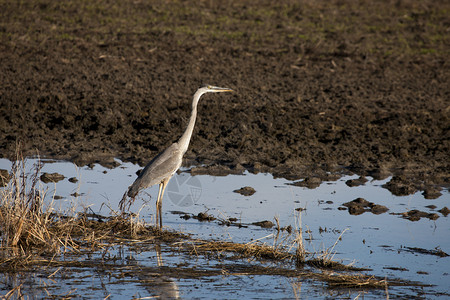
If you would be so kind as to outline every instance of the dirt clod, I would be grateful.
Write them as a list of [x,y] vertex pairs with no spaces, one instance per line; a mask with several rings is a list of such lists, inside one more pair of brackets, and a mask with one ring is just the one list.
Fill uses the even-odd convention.
[[202,212],[200,213],[196,216],[194,216],[194,218],[200,221],[213,221],[217,219],[213,216],[205,212]]
[[320,178],[316,177],[308,177],[301,181],[298,181],[294,182],[290,185],[305,187],[312,189],[319,187],[322,182],[322,181]]
[[388,208],[382,205],[375,204],[366,200],[367,199],[361,198],[356,198],[355,200],[341,204],[346,207],[347,207],[350,214],[353,215],[359,215],[365,212],[371,212],[374,214],[380,214],[385,212],[388,211]]
[[391,180],[387,183],[383,185],[383,187],[389,190],[393,195],[400,196],[404,196],[412,194],[416,192],[417,190],[414,185],[403,176],[393,176]]
[[411,210],[403,213],[401,213],[402,217],[411,221],[417,221],[421,219],[422,218],[427,218],[431,220],[435,220],[439,218],[439,215],[435,213],[429,213],[418,210]]
[[11,177],[8,170],[0,169],[0,187],[3,187],[7,185]]
[[443,216],[447,217],[448,214],[450,214],[450,209],[446,208],[448,207],[444,207],[437,212],[440,212]]
[[77,183],[78,181],[79,180],[75,177],[72,177],[67,180],[72,183]]
[[249,196],[253,195],[256,191],[254,188],[247,186],[245,187],[243,187],[237,190],[235,190],[232,192],[238,193],[245,196]]
[[365,177],[362,176],[357,179],[355,179],[347,180],[346,183],[347,186],[352,187],[363,185],[368,181]]
[[265,221],[261,221],[252,223],[252,225],[259,226],[263,228],[272,228],[274,225],[274,223],[270,221],[266,220]]
[[45,183],[54,182],[58,182],[64,179],[65,177],[64,175],[57,173],[43,173],[40,177],[41,181]]
[[427,187],[422,194],[427,199],[436,199],[440,197],[442,195],[441,190],[440,188],[436,187]]
[[375,215],[381,214],[388,211],[388,208],[386,206],[380,205],[374,204],[376,205],[372,205],[370,206],[370,210],[373,214],[377,214]]
[[431,250],[417,247],[405,247],[406,251],[414,253],[417,253],[431,255],[442,257],[446,257],[450,256],[450,255],[445,252],[441,249],[440,248],[436,248]]

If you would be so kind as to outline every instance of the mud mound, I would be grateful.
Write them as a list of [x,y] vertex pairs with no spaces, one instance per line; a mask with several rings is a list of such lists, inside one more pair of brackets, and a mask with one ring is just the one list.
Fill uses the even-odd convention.
[[26,154],[37,154],[73,160],[79,164],[97,162],[112,166],[114,157],[143,164],[181,135],[189,117],[191,96],[204,83],[230,87],[238,91],[232,95],[208,95],[200,102],[198,120],[185,164],[216,164],[272,173],[292,179],[327,176],[326,171],[339,172],[344,168],[362,175],[397,173],[414,183],[449,185],[449,75],[448,1],[361,1],[357,2],[325,1],[238,1],[223,3],[184,1],[180,3],[157,1],[57,2],[44,0],[1,3],[2,19],[0,26],[0,156],[12,157],[19,139]]

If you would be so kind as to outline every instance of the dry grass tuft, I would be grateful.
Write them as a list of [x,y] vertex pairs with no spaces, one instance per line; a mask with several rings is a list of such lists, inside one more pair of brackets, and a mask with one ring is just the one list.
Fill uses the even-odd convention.
[[366,288],[385,289],[387,285],[387,281],[384,279],[377,278],[373,276],[361,274],[352,274],[329,272],[325,272],[317,275],[317,277],[323,281],[327,282],[330,287],[349,288]]
[[30,175],[26,174],[25,167],[25,160],[18,155],[17,159],[13,164],[10,176],[11,178],[6,188],[0,190],[0,231],[1,247],[8,256],[23,256],[28,254],[33,250],[38,249],[43,252],[55,253],[59,252],[61,241],[54,233],[49,230],[54,220],[50,213],[44,211],[43,202],[45,195],[45,191],[39,189],[38,184],[39,180],[38,177],[41,167],[40,163],[34,166],[34,172]]
[[[223,257],[225,253],[231,253],[238,254],[238,258],[257,259],[266,259],[278,261],[296,262],[298,258],[296,253],[292,253],[280,248],[257,243],[242,244],[229,242],[196,240],[184,240],[171,244],[180,250],[189,252],[192,255],[214,255],[219,257]],[[368,289],[385,289],[388,285],[387,280],[373,276],[359,273],[356,274],[352,271],[361,270],[338,262],[328,261],[324,266],[324,260],[314,259],[309,259],[304,263],[323,271],[319,272],[305,271],[303,268],[289,271],[284,275],[292,277],[301,277],[310,278],[324,282],[333,288],[340,288],[357,289],[361,288]],[[403,282],[390,281],[389,285],[404,285]],[[259,274],[256,267],[254,274]],[[326,267],[327,271],[322,269]]]
[[82,250],[92,251],[105,249],[113,244],[135,239],[140,241],[152,239],[159,236],[171,236],[165,232],[157,232],[151,227],[146,227],[144,223],[140,221],[139,215],[131,215],[127,217],[117,215],[109,217],[104,217],[96,214],[80,213],[56,213],[52,207],[53,201],[44,207],[44,199],[47,192],[40,187],[39,175],[42,167],[40,163],[35,164],[29,174],[26,170],[26,161],[18,152],[16,160],[13,164],[9,175],[10,179],[6,187],[0,189],[0,265],[12,267],[30,265],[38,261],[40,256],[48,256],[53,257],[62,253],[73,252],[77,253]]
[[339,236],[334,244],[330,247],[322,251],[323,252],[314,257],[305,262],[306,264],[318,268],[324,269],[343,270],[361,270],[363,269],[356,268],[350,265],[346,265],[333,260],[336,253],[334,249],[338,243],[341,239],[343,234],[349,229],[343,230]]
[[210,253],[214,253],[220,256],[225,252],[238,254],[240,257],[245,258],[268,259],[281,261],[288,259],[292,259],[293,255],[280,249],[260,243],[251,243],[243,244],[230,242],[218,241],[191,240],[189,241],[184,241],[173,244],[184,249],[188,249],[192,253],[199,254]]
[[300,266],[305,263],[306,259],[306,250],[304,246],[303,239],[303,232],[301,218],[301,212],[298,212],[298,214],[296,218],[297,222],[296,227],[294,232],[295,234],[295,239],[294,241],[297,246],[296,249],[295,258],[296,266]]

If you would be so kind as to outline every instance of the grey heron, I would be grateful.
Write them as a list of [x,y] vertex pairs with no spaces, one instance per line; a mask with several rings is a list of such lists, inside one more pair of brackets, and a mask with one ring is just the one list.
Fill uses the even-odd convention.
[[[152,159],[138,176],[132,185],[130,185],[119,204],[122,211],[131,206],[136,196],[141,190],[159,183],[159,190],[156,202],[156,224],[157,228],[162,228],[162,200],[165,189],[170,179],[182,164],[182,158],[187,150],[191,138],[195,123],[197,114],[197,107],[200,97],[206,93],[229,92],[233,91],[232,89],[206,85],[197,90],[193,97],[192,104],[192,112],[186,129],[178,141],[171,145]],[[127,202],[127,196],[132,198]]]

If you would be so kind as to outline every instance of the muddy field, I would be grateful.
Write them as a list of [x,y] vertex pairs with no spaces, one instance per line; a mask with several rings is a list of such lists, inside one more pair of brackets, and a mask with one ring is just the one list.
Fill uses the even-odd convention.
[[96,162],[112,166],[114,157],[143,164],[181,135],[189,118],[191,98],[196,89],[204,83],[233,88],[236,93],[204,96],[199,106],[199,115],[191,144],[186,156],[185,165],[221,165],[221,171],[267,171],[286,178],[327,177],[324,171],[341,172],[343,167],[359,174],[380,177],[396,172],[394,185],[407,186],[406,193],[429,188],[433,184],[449,186],[449,117],[450,111],[449,90],[449,1],[292,1],[288,0],[274,1],[82,1],[60,2],[42,1],[0,1],[0,156],[12,158],[19,140],[26,155],[40,155],[71,160],[81,165]]

